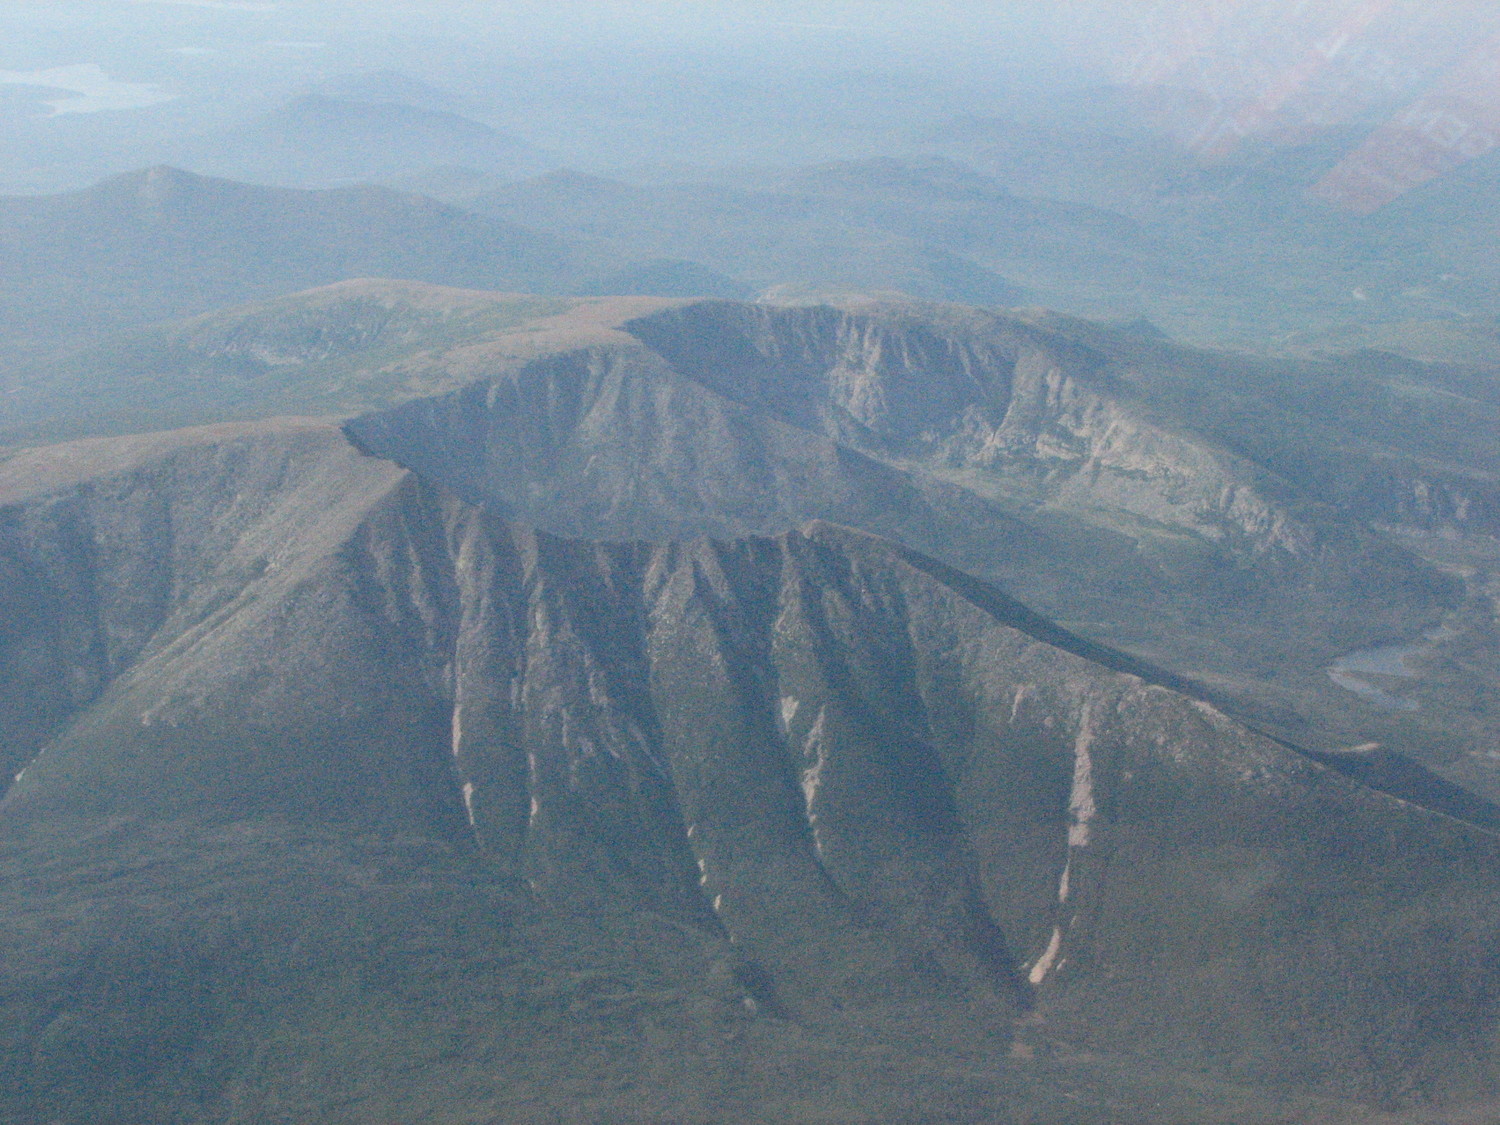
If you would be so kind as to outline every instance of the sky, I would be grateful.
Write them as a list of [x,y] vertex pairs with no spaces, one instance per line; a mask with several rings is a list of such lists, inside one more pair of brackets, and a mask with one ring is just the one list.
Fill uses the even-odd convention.
[[[390,55],[401,55],[424,42],[444,42],[470,55],[474,48],[500,46],[513,53],[597,51],[636,52],[648,57],[683,51],[761,50],[819,55],[828,60],[874,51],[883,65],[955,52],[1021,59],[1035,56],[1044,28],[1057,25],[1057,5],[894,0],[808,0],[802,3],[763,0],[589,0],[569,4],[518,0],[478,3],[467,0],[360,0],[46,0],[8,0],[0,14],[7,33],[0,66],[14,71],[95,61],[61,56],[60,52],[107,53],[118,59],[134,54],[136,65],[149,64],[151,51],[186,45],[208,50],[234,50],[252,41],[318,42],[364,54],[383,44]],[[196,38],[196,43],[168,44],[174,38]]]

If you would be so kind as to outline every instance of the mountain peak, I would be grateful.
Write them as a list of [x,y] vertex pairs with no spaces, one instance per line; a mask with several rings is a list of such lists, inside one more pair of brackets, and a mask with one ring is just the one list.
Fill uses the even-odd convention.
[[[153,209],[194,202],[203,206],[230,207],[254,195],[277,190],[200,173],[171,164],[163,163],[106,178],[90,187],[49,198],[75,201],[81,212],[102,204],[106,209],[105,214],[112,214],[111,222],[120,222],[120,217],[107,209],[133,205]],[[110,235],[101,230],[99,235],[107,239]]]
[[144,201],[158,202],[186,192],[200,190],[211,179],[166,163],[113,177],[100,186],[117,185],[140,195]]
[[376,104],[397,103],[428,110],[453,111],[457,109],[456,100],[449,92],[395,70],[386,69],[360,72],[332,79],[318,85],[312,92],[347,101]]

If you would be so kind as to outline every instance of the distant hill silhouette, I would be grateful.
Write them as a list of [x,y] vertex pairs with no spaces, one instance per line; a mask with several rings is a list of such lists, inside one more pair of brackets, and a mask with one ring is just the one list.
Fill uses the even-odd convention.
[[500,176],[531,175],[548,164],[540,150],[526,142],[434,104],[439,98],[395,76],[376,76],[334,88],[350,91],[342,97],[319,91],[303,95],[260,119],[184,143],[170,151],[170,162],[204,173],[284,186],[319,187],[383,180],[434,167],[461,166]]
[[498,220],[476,216],[419,196],[371,186],[314,191],[256,186],[205,177],[164,166],[111,178],[89,189],[54,196],[0,198],[0,283],[7,297],[0,311],[0,337],[40,339],[126,327],[356,277],[387,276],[469,288],[544,291],[555,286],[568,256],[562,241]]

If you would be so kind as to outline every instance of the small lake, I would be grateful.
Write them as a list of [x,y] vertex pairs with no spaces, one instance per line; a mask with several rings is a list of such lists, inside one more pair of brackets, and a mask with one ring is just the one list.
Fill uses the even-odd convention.
[[61,92],[64,96],[42,99],[55,116],[70,114],[141,108],[171,100],[174,96],[153,84],[122,82],[112,79],[98,64],[81,64],[24,72],[0,70],[0,84],[36,87],[43,90]]
[[1411,711],[1419,709],[1418,703],[1372,681],[1370,677],[1412,678],[1416,674],[1410,662],[1422,658],[1457,634],[1445,625],[1426,633],[1418,640],[1357,650],[1335,660],[1327,670],[1330,678],[1341,687],[1358,694],[1377,706],[1389,710]]

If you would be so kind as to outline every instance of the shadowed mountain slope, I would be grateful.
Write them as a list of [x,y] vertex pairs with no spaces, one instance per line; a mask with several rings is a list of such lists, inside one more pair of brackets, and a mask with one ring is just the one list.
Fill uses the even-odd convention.
[[[929,1120],[1106,1121],[1123,1099],[1171,1121],[1352,1120],[1364,1110],[1286,1100],[1289,1089],[1396,1101],[1478,1095],[1494,1065],[1494,944],[1497,848],[1489,834],[1369,790],[1179,694],[1099,663],[1010,599],[879,539],[818,523],[773,537],[655,545],[566,541],[522,529],[346,444],[336,430],[287,422],[75,443],[16,455],[0,466],[6,677],[0,741],[19,776],[0,804],[0,863],[5,864],[7,1114],[15,1121],[74,1119],[122,1107],[162,1121],[398,1120],[441,1087],[455,1117],[712,1120],[724,1105]],[[818,1068],[778,1078],[766,1021],[860,1081],[828,1089]],[[1173,1068],[1203,1069],[1249,1090],[1172,1080]],[[397,1058],[422,1071],[395,1083]]]

